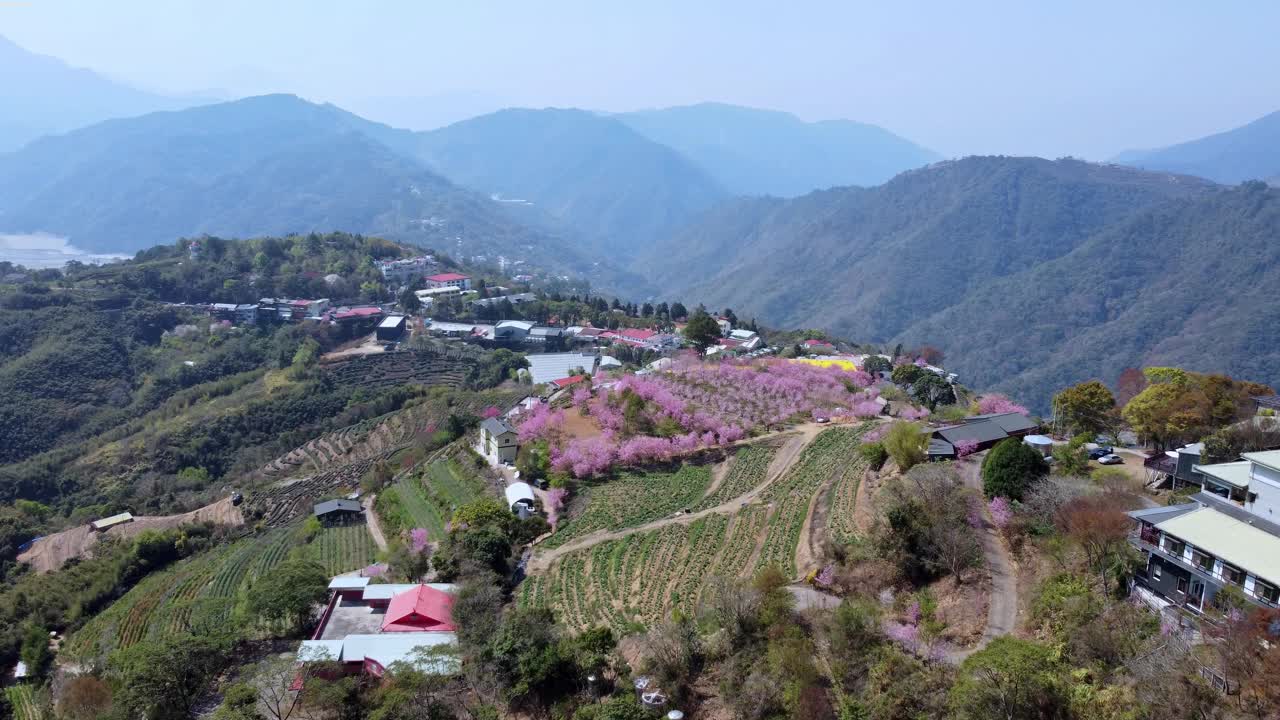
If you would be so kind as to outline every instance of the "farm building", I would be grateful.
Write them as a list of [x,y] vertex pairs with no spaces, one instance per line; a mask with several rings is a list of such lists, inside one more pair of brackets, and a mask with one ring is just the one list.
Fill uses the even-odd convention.
[[314,504],[313,515],[325,523],[344,523],[355,519],[363,512],[363,508],[358,501],[346,499],[333,499]]
[[964,419],[958,424],[934,430],[928,453],[929,460],[951,459],[955,457],[955,445],[960,444],[973,443],[977,450],[984,450],[1009,437],[1024,437],[1036,429],[1038,425],[1025,416],[1018,413],[1009,412],[974,416]]
[[392,315],[383,319],[376,329],[376,339],[383,342],[391,342],[399,340],[402,336],[406,327],[406,317],[402,315]]
[[452,623],[451,616],[453,598],[450,594],[426,585],[417,585],[393,596],[382,621],[381,632],[411,632],[452,631],[456,629]]
[[458,671],[459,663],[455,655],[447,652],[436,655],[429,653],[433,649],[444,649],[456,644],[452,614],[454,586],[449,584],[369,584],[368,579],[338,576],[331,581],[330,588],[334,593],[312,638],[301,643],[297,653],[298,662],[338,661],[348,675],[364,674],[380,678],[392,664],[399,662],[417,663],[420,670],[440,674],[451,674]]
[[487,418],[481,424],[479,434],[478,443],[475,448],[477,452],[488,459],[492,465],[511,464],[515,462],[519,447],[516,430],[504,419],[496,418]]
[[597,356],[579,353],[547,353],[543,354],[531,354],[527,356],[532,383],[536,385],[549,383],[555,380],[570,377],[583,371],[587,374],[594,374],[598,360]]
[[532,322],[520,320],[504,320],[494,325],[493,337],[494,341],[504,342],[523,343],[535,326]]
[[90,529],[93,531],[104,531],[116,526],[125,524],[133,521],[133,516],[129,512],[125,512],[90,522]]
[[513,513],[526,515],[533,512],[535,508],[535,497],[531,486],[523,482],[516,482],[506,487],[505,492],[506,500]]

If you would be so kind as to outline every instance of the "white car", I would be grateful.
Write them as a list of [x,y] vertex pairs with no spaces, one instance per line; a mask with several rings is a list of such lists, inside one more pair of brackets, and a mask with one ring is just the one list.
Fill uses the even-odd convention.
[[1105,455],[1098,459],[1098,462],[1103,465],[1108,465],[1123,464],[1123,459],[1118,455],[1113,453]]

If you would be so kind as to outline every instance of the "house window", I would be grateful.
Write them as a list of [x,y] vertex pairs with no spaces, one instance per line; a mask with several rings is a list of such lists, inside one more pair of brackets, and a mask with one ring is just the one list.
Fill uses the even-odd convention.
[[1229,582],[1239,585],[1243,585],[1247,574],[1243,571],[1228,565],[1224,565],[1223,576]]
[[1187,578],[1179,577],[1178,576],[1176,586],[1178,592],[1185,594],[1187,590],[1188,584]]
[[1157,561],[1152,563],[1151,572],[1151,577],[1155,580],[1160,580],[1162,576],[1162,564]]
[[1258,493],[1252,492],[1245,496],[1245,501],[1251,505],[1258,502]]
[[1256,592],[1259,597],[1268,602],[1274,604],[1280,604],[1280,588],[1266,583],[1256,582]]
[[1183,554],[1185,547],[1185,543],[1177,539],[1166,537],[1164,540],[1164,549],[1172,555],[1176,556],[1180,556]]
[[1195,563],[1200,569],[1207,573],[1211,573],[1214,565],[1214,558],[1211,556],[1197,551],[1193,553],[1194,557]]

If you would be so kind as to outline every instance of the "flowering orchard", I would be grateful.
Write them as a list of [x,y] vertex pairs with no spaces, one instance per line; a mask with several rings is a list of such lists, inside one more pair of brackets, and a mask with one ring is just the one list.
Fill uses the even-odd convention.
[[1005,396],[1000,394],[988,394],[979,398],[976,403],[978,414],[1016,413],[1026,415],[1030,412],[1026,407],[1016,404]]
[[771,359],[740,362],[679,361],[670,371],[646,376],[628,375],[602,389],[578,388],[571,398],[576,411],[593,418],[602,433],[592,438],[565,438],[560,431],[564,422],[563,411],[537,406],[523,418],[517,432],[522,442],[545,440],[549,443],[552,469],[582,477],[599,474],[615,464],[627,465],[666,460],[701,448],[730,444],[751,434],[775,429],[803,419],[839,417],[873,417],[881,412],[869,374],[865,372]]

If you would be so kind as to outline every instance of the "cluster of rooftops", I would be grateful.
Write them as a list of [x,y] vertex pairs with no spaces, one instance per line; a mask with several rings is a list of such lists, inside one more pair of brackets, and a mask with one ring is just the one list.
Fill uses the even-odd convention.
[[[1280,450],[1245,453],[1240,461],[1194,466],[1205,481],[1204,490],[1191,496],[1188,503],[1133,511],[1128,514],[1139,522],[1139,531],[1131,541],[1145,555],[1146,565],[1136,580],[1154,604],[1164,603],[1198,612],[1225,586],[1236,586],[1248,601],[1265,606],[1280,607]],[[1221,482],[1242,492],[1225,495],[1210,491],[1212,482]]]
[[331,599],[312,638],[301,642],[296,657],[301,662],[331,661],[340,663],[345,672],[370,674],[379,676],[395,663],[408,663],[426,671],[450,674],[458,669],[458,660],[448,649],[457,643],[452,616],[455,586],[451,584],[429,583],[396,584],[372,583],[369,577],[338,576],[330,582]]

